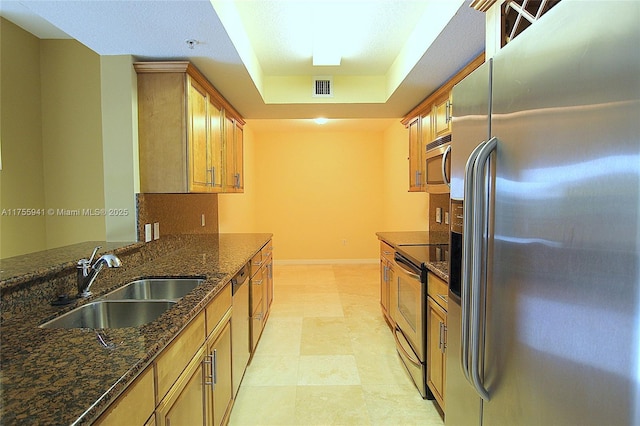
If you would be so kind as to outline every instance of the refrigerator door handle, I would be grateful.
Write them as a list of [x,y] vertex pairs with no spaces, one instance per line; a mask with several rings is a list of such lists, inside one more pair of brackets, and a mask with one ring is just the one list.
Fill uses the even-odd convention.
[[468,201],[464,204],[463,225],[463,239],[461,271],[461,366],[464,374],[468,382],[472,383],[469,361],[470,357],[469,353],[470,319],[470,275],[471,261],[473,250],[472,225],[472,218],[474,209],[473,198],[473,173],[474,167],[478,154],[487,141],[483,141],[473,150],[468,159],[465,167],[464,186],[464,200]]
[[472,231],[473,248],[472,255],[471,280],[471,315],[470,319],[471,343],[470,351],[471,355],[471,379],[474,387],[483,400],[489,401],[490,397],[482,382],[480,367],[481,359],[480,331],[486,325],[482,313],[481,306],[482,284],[486,284],[486,280],[482,280],[483,267],[486,263],[486,253],[488,241],[483,238],[487,227],[488,215],[488,206],[486,202],[488,182],[486,176],[489,157],[497,149],[497,139],[494,137],[484,144],[478,155],[473,168],[474,179],[473,203],[474,205]]

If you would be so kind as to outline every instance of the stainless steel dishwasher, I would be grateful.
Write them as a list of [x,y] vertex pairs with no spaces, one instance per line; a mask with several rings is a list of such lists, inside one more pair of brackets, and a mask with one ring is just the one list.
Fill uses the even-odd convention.
[[250,355],[250,333],[249,284],[249,264],[246,264],[232,279],[232,301],[233,307],[231,323],[232,343],[232,372],[233,396],[235,397],[237,393],[245,371]]

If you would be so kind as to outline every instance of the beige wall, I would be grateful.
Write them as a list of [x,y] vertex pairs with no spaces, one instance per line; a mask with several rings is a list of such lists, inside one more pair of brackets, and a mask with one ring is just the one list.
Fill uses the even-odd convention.
[[48,209],[54,209],[55,214],[47,216],[47,247],[56,247],[81,241],[105,239],[105,216],[68,216],[58,213],[59,209],[74,211],[78,209],[105,209],[102,146],[100,59],[98,55],[74,40],[41,40],[42,120],[46,204]]
[[0,258],[12,256],[46,248],[45,216],[15,216],[11,214],[13,209],[45,209],[45,203],[40,98],[40,44],[38,39],[10,22],[0,18],[0,51],[2,56],[0,63],[0,91],[1,95],[0,118],[0,138],[2,145],[2,171],[0,171],[0,209],[12,211],[0,215]]
[[383,153],[384,160],[383,175],[383,187],[384,209],[382,231],[405,231],[428,230],[428,221],[429,201],[428,194],[421,192],[408,192],[409,178],[409,164],[408,159],[409,153],[408,130],[398,120],[385,131],[383,136],[384,140]]
[[139,190],[139,169],[137,111],[137,76],[133,67],[133,58],[128,55],[100,57],[102,136],[102,151],[104,175],[104,205],[106,210],[105,223],[106,241],[136,241],[137,232],[136,225],[136,204],[135,195]]
[[364,126],[356,124],[353,130],[327,130],[317,127],[300,127],[297,120],[273,120],[275,124],[265,125],[264,120],[248,121],[245,131],[245,194],[223,194],[219,195],[220,232],[274,232],[274,247],[279,261],[299,262],[356,261],[375,261],[379,255],[379,246],[375,233],[379,231],[406,230],[427,230],[428,197],[423,193],[408,193],[408,133],[398,120],[379,120],[384,126],[373,124],[370,131]]
[[[2,20],[1,35],[2,72],[1,77],[1,130],[3,169],[0,173],[0,209],[41,209],[41,216],[0,216],[0,259],[88,240],[104,240],[106,236],[105,216],[99,210],[105,208],[105,194],[109,197],[110,206],[119,207],[123,198],[128,202],[123,208],[133,209],[127,219],[127,233],[135,240],[135,218],[134,189],[137,181],[134,150],[135,116],[135,90],[130,57],[103,59],[109,73],[102,89],[101,57],[74,40],[40,40],[6,20]],[[106,158],[109,170],[107,183],[104,178],[103,155],[103,129],[107,143],[104,147],[113,156]],[[103,126],[103,107],[110,119],[117,110],[122,114]],[[108,182],[126,174],[127,186],[120,181],[110,187]],[[95,217],[83,213],[85,209],[99,212]],[[102,90],[109,91],[108,96],[102,97]],[[111,229],[122,229],[121,223]]]
[[218,216],[219,232],[223,233],[236,232],[256,232],[258,229],[256,222],[259,210],[257,206],[257,200],[258,184],[255,174],[256,169],[255,162],[255,135],[250,126],[245,126],[243,133],[244,181],[244,193],[218,194]]

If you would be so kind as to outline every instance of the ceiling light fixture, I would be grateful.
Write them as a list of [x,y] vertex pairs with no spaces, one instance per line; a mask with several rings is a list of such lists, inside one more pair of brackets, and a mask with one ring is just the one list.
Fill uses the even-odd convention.
[[189,49],[194,49],[197,44],[199,44],[199,42],[197,40],[193,39],[189,39],[185,41]]
[[316,124],[322,125],[327,123],[328,121],[328,119],[323,117],[319,117],[314,120]]

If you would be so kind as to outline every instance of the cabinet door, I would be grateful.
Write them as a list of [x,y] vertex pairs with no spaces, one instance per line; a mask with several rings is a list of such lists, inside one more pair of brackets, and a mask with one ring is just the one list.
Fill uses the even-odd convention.
[[234,119],[225,115],[225,139],[224,143],[226,167],[225,176],[225,192],[243,192],[243,132]]
[[428,298],[427,313],[428,320],[427,349],[427,360],[428,364],[427,373],[427,383],[440,406],[444,411],[445,405],[444,397],[445,377],[446,325],[446,312],[436,303],[430,298]]
[[189,192],[210,192],[209,184],[208,151],[208,130],[207,107],[208,101],[206,91],[196,82],[189,78],[188,97],[188,126]]
[[210,358],[211,374],[207,381],[208,385],[208,394],[209,412],[207,424],[212,424],[216,426],[224,424],[229,413],[232,399],[232,378],[231,343],[231,328],[229,319],[221,331],[208,346],[208,355]]
[[424,190],[422,184],[423,178],[422,169],[420,131],[420,118],[418,117],[409,123],[409,180],[410,182],[409,191],[414,192],[419,192]]
[[243,192],[244,188],[243,161],[243,129],[237,125],[234,120],[234,161],[237,178],[236,177],[237,182],[236,189],[237,192]]
[[172,388],[170,392],[164,400],[158,406],[156,419],[159,426],[198,425],[205,425],[206,410],[204,397],[205,393],[204,390],[205,382],[203,358],[204,360],[204,347],[197,354]]
[[209,169],[209,182],[213,191],[220,192],[223,186],[223,173],[222,169],[223,159],[223,119],[222,108],[215,104],[210,96],[209,98],[208,113],[209,135],[208,139],[209,145],[209,156],[210,160],[208,165]]
[[433,122],[434,126],[433,130],[435,138],[445,135],[451,132],[452,103],[450,90],[447,94],[436,100],[433,110],[434,118]]

